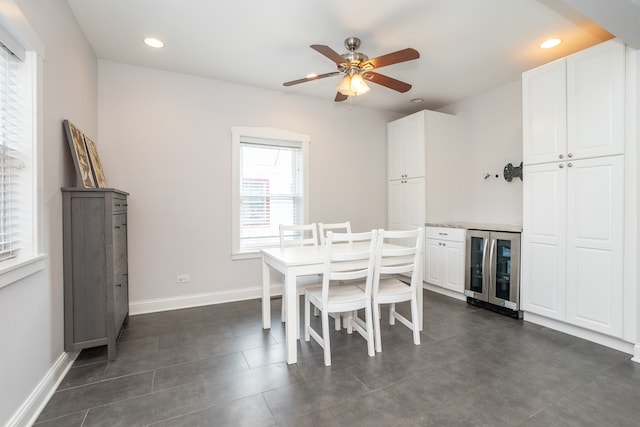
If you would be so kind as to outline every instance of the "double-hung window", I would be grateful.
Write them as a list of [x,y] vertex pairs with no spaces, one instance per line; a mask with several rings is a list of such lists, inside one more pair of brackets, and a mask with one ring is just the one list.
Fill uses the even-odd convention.
[[279,224],[303,224],[307,222],[308,214],[308,185],[307,172],[309,136],[271,128],[257,128],[235,127],[232,130],[233,176],[232,183],[233,245],[232,252],[235,259],[256,256],[261,248],[279,246]]
[[[38,121],[41,99],[39,95],[41,78],[40,72],[44,50],[40,41],[24,19],[20,19],[17,7],[9,2],[0,3],[0,70],[0,288],[13,283],[43,268],[44,256],[40,254],[38,227],[42,220],[39,211],[38,171],[40,163],[37,155],[41,142]],[[7,7],[11,13],[7,14]]]

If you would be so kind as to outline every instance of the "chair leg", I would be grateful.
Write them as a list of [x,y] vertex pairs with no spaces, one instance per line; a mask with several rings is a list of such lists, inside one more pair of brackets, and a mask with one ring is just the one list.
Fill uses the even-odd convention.
[[335,325],[334,329],[337,331],[340,331],[341,329],[341,315],[338,313],[336,313],[335,316]]
[[[310,325],[310,302],[305,292],[305,317],[304,322],[305,320],[304,327],[304,338],[306,342],[310,342],[310,335],[309,331]],[[313,309],[316,309],[315,305]]]
[[414,345],[420,345],[420,336],[418,310],[418,303],[415,297],[411,299],[411,313],[412,319],[411,323],[413,332]]
[[324,362],[325,366],[331,366],[331,353],[330,349],[329,326],[329,317],[328,313],[326,309],[321,312],[322,324],[322,333],[324,352]]
[[396,321],[395,314],[395,303],[391,303],[390,305],[389,314],[389,324],[391,325],[395,325],[395,319]]
[[295,325],[297,333],[297,337],[296,337],[299,341],[300,337],[300,300],[297,289],[296,290],[295,294],[296,302],[296,308]]
[[365,308],[365,319],[367,338],[367,343],[368,353],[369,357],[373,357],[375,355],[374,346],[374,335],[373,328],[372,311],[371,304],[368,304]]
[[373,319],[375,335],[375,348],[376,352],[382,352],[381,341],[381,334],[380,327],[381,329],[380,312],[380,307],[378,303],[374,301],[373,306]]

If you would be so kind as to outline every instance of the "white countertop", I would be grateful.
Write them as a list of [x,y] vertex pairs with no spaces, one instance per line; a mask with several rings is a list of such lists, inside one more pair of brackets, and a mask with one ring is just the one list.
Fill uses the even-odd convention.
[[424,226],[431,227],[460,228],[472,230],[503,231],[508,232],[522,232],[522,225],[512,224],[479,223],[467,222],[457,222],[441,222],[435,223],[427,222]]

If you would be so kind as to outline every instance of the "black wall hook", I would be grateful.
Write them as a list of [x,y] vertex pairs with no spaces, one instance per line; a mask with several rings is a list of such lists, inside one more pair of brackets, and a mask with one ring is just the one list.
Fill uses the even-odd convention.
[[523,163],[521,162],[519,166],[513,166],[512,163],[509,163],[505,166],[503,171],[504,177],[507,182],[512,182],[513,178],[518,177],[522,182],[522,173]]

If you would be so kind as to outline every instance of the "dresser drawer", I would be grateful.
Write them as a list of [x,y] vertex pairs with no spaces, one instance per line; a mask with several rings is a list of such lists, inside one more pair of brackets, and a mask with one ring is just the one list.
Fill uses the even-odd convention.
[[465,242],[465,229],[461,228],[434,227],[433,227],[426,227],[426,238],[433,239],[452,241],[461,242]]
[[113,197],[112,202],[112,209],[113,213],[117,213],[126,212],[127,210],[127,198]]

